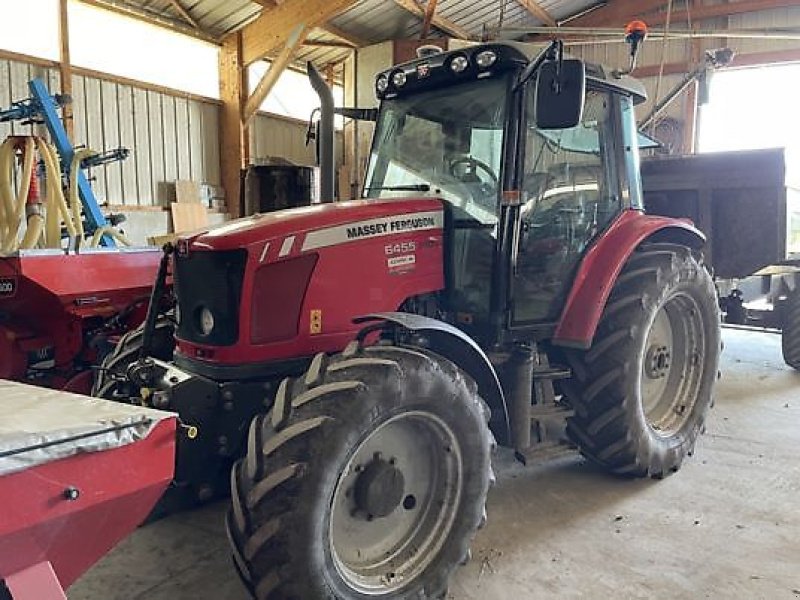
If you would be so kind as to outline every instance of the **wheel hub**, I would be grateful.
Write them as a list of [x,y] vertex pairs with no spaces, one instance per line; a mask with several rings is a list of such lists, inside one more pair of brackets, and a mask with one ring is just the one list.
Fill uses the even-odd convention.
[[394,465],[394,461],[385,461],[377,453],[373,459],[361,472],[356,480],[354,488],[354,499],[358,510],[365,513],[368,519],[385,517],[391,514],[400,504],[403,499],[405,487],[405,479],[402,472]]
[[655,344],[650,346],[646,355],[645,370],[646,375],[651,379],[660,379],[665,377],[669,372],[671,364],[671,353],[669,348],[665,345],[657,345]]

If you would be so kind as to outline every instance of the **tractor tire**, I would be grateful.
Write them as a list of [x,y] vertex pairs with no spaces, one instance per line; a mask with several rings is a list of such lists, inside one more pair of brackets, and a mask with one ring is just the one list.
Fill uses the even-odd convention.
[[800,286],[789,294],[785,302],[781,336],[782,340],[782,353],[785,363],[796,370],[800,370]]
[[567,433],[586,457],[614,473],[628,476],[661,478],[678,470],[686,456],[691,454],[712,402],[713,387],[717,378],[720,347],[720,321],[714,285],[709,273],[687,247],[665,244],[641,246],[629,259],[618,277],[607,302],[591,348],[586,351],[570,351],[567,356],[574,377],[563,384],[564,395],[576,412],[567,423]]
[[[126,380],[127,368],[139,358],[143,340],[144,323],[122,336],[112,352],[107,354],[96,373],[91,395],[97,397],[118,401],[128,401],[129,398],[138,397],[139,390],[133,388],[131,383]],[[166,361],[171,360],[175,346],[174,335],[176,327],[174,322],[167,316],[160,316],[156,322],[153,343],[153,358]]]
[[489,410],[478,395],[475,383],[451,362],[425,350],[390,344],[361,348],[354,341],[340,355],[316,355],[304,377],[282,382],[270,414],[256,417],[250,425],[247,453],[231,471],[232,506],[226,521],[234,562],[246,587],[257,600],[301,600],[342,599],[375,600],[444,598],[452,570],[469,559],[469,542],[485,521],[485,502],[492,475],[490,454],[494,441],[487,425]]

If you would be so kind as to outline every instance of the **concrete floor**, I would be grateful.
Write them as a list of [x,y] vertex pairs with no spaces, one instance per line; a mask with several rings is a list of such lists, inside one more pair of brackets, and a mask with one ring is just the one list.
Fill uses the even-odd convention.
[[[496,600],[512,598],[645,598],[800,599],[800,470],[800,375],[782,364],[778,335],[726,330],[726,345],[715,409],[695,455],[678,474],[663,481],[629,481],[606,476],[576,456],[538,467],[522,467],[504,455],[497,461],[498,481],[489,498],[489,523],[473,543],[473,560],[453,578],[450,597],[455,600]],[[189,599],[242,600],[246,598],[230,564],[222,524],[225,504],[217,504],[140,528],[70,589],[70,600],[174,600]]]

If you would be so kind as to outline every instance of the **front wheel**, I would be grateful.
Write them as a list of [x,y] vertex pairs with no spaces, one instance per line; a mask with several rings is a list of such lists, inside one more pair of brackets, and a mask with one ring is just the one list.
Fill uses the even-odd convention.
[[317,355],[305,377],[282,383],[270,414],[257,417],[251,424],[247,454],[232,470],[232,506],[226,521],[236,567],[253,596],[261,600],[371,599],[442,598],[452,570],[468,558],[470,540],[485,518],[485,502],[491,475],[490,456],[492,441],[487,425],[488,412],[473,382],[449,361],[421,349],[381,345],[363,349],[353,344],[344,353],[331,357]]
[[613,472],[635,476],[663,477],[679,469],[685,456],[692,452],[697,437],[703,428],[717,374],[720,346],[720,324],[715,290],[711,276],[687,247],[656,244],[640,248],[630,258],[617,279],[606,305],[591,348],[587,351],[568,353],[575,378],[564,385],[565,396],[575,409],[575,416],[570,419],[567,431],[584,455]]

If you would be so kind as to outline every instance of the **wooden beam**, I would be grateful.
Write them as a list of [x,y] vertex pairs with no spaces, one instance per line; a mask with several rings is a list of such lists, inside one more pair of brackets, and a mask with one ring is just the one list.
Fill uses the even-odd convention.
[[535,0],[517,0],[517,2],[531,14],[548,26],[556,27],[558,24],[551,14],[546,10]]
[[[743,67],[766,66],[774,64],[800,62],[800,46],[799,48],[740,54],[736,54],[729,68]],[[687,62],[665,63],[663,74],[668,75],[686,74],[695,66]],[[637,68],[633,73],[634,77],[642,79],[657,76],[659,72],[659,65],[647,65]]]
[[[73,78],[70,51],[68,12],[68,0],[59,0],[59,63],[60,85],[60,94],[72,97],[73,88],[72,83]],[[68,103],[62,107],[62,120],[69,139],[74,142],[74,124],[72,104]]]
[[354,47],[351,45],[343,42],[339,42],[327,40],[305,40],[302,45],[310,47],[333,48],[337,48],[345,50],[354,50]]
[[422,40],[426,39],[430,32],[432,21],[435,16],[438,3],[438,0],[428,0],[425,10],[420,38]]
[[178,13],[182,18],[194,28],[200,31],[200,28],[197,22],[191,15],[186,8],[185,9],[179,0],[169,0],[171,5]]
[[249,138],[247,128],[243,126],[242,112],[248,88],[247,81],[247,70],[243,63],[242,52],[242,39],[240,34],[235,34],[226,38],[221,47],[219,56],[220,98],[222,103],[219,122],[220,134],[220,162],[222,185],[224,189],[229,213],[233,219],[241,216],[241,173],[249,161]]
[[269,69],[258,83],[254,91],[246,101],[244,108],[242,119],[243,124],[247,125],[256,113],[262,103],[276,84],[280,76],[295,56],[297,50],[305,39],[311,29],[300,23],[292,32],[286,44],[276,58],[272,61]]
[[349,33],[329,23],[317,27],[320,29],[335,37],[336,37],[356,48],[370,45],[370,42]]
[[569,22],[570,26],[578,27],[601,26],[614,26],[623,27],[631,20],[635,18],[641,18],[648,23],[647,14],[667,5],[667,0],[610,0],[607,5],[590,12]]
[[[699,6],[688,11],[684,10],[673,10],[672,17],[672,23],[686,23],[690,16],[693,23],[699,21],[716,18],[761,11],[798,6],[798,0],[746,0],[744,1],[734,2],[715,5]],[[666,23],[666,12],[648,16],[645,20],[649,26],[656,26]]]
[[[453,22],[442,17],[434,15],[431,21],[433,26],[454,38],[465,39],[471,39],[471,34],[465,29]],[[425,16],[425,11],[419,3],[415,0],[394,0],[395,3],[407,11],[424,20]]]
[[354,4],[357,0],[285,0],[275,7],[263,10],[259,17],[241,30],[242,39],[243,61],[246,66],[263,58],[271,52],[285,46],[298,23],[303,23],[308,29],[322,25],[330,18]]

